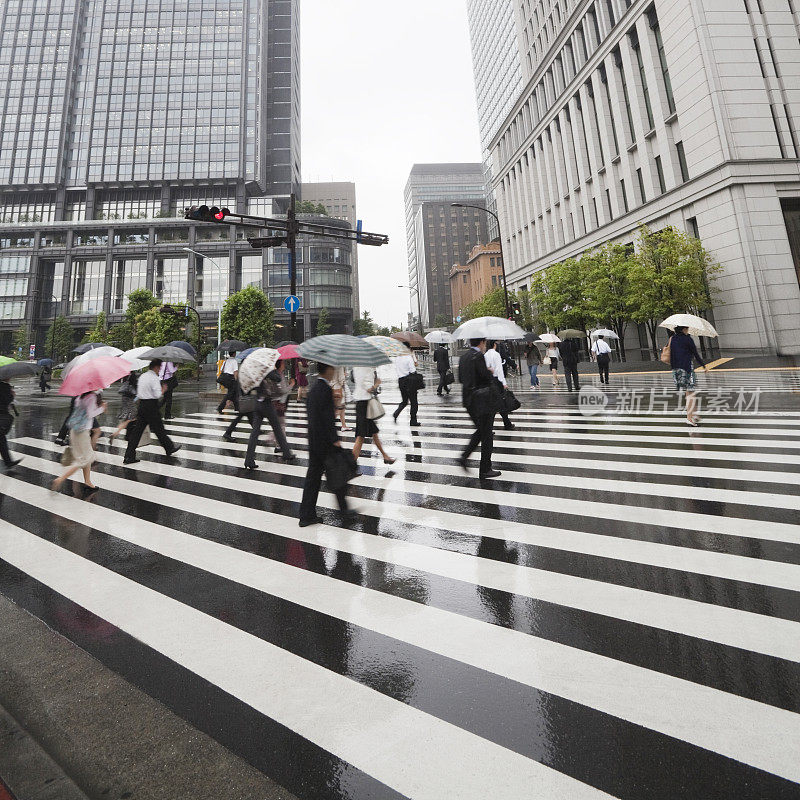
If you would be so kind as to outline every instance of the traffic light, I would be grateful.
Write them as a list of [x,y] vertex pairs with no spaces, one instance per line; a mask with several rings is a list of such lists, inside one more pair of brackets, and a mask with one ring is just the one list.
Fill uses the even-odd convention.
[[227,216],[231,214],[228,208],[209,207],[205,204],[200,206],[193,206],[185,210],[185,218],[190,220],[204,222],[223,222]]
[[511,305],[511,309],[513,313],[514,316],[518,316],[521,315],[521,307],[520,302],[512,302]]
[[227,216],[231,214],[230,210],[227,208],[217,209],[219,208],[212,208],[211,211],[216,221],[222,222]]
[[287,243],[287,236],[271,236],[269,237],[249,238],[248,241],[253,249],[273,248],[281,246]]

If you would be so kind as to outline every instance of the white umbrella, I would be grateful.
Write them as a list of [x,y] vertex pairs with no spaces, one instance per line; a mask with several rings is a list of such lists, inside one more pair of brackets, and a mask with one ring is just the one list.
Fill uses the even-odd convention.
[[364,340],[380,350],[389,358],[404,356],[409,354],[409,350],[407,346],[396,339],[384,336],[367,336]]
[[687,327],[690,335],[716,338],[718,334],[712,325],[706,320],[698,316],[689,314],[674,314],[663,321],[659,326],[668,329],[673,330],[677,327]]
[[441,331],[435,330],[424,336],[425,340],[432,344],[448,344],[454,341],[454,339],[452,335],[446,331]]
[[142,369],[148,366],[150,362],[140,358],[141,355],[151,349],[149,346],[141,346],[143,347],[134,348],[123,353],[119,357],[127,361],[131,364],[132,371]]
[[77,356],[67,364],[62,373],[62,378],[66,378],[69,373],[76,367],[86,363],[89,361],[99,357],[113,357],[122,355],[123,351],[113,346],[101,346],[85,352]]
[[619,339],[619,336],[613,331],[609,329],[599,329],[591,332],[591,337],[595,338],[599,336],[603,336],[604,338],[615,339]]
[[547,333],[541,335],[540,340],[546,344],[552,344],[561,343],[562,340],[555,334]]
[[260,348],[253,351],[240,366],[238,380],[243,393],[249,392],[261,383],[268,374],[274,370],[277,363],[280,359],[280,354],[277,350],[269,348]]
[[526,332],[513,321],[498,317],[487,316],[470,320],[464,323],[455,330],[452,335],[454,340],[461,339],[485,338],[495,340],[512,340],[523,339]]

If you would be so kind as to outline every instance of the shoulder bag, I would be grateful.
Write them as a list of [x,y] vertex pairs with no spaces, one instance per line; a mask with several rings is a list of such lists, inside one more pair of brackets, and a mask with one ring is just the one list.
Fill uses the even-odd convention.
[[502,398],[506,412],[512,412],[517,410],[521,407],[521,403],[510,389],[506,388]]
[[241,414],[250,414],[255,411],[258,398],[256,394],[252,391],[248,393],[240,395],[238,399],[238,412]]
[[672,339],[670,339],[661,351],[660,358],[661,361],[666,364],[671,365],[671,343]]
[[366,413],[367,419],[374,421],[382,418],[385,414],[385,410],[383,405],[374,394],[367,402],[367,406]]
[[542,364],[548,367],[551,363],[551,357],[547,356],[545,356],[542,360]]

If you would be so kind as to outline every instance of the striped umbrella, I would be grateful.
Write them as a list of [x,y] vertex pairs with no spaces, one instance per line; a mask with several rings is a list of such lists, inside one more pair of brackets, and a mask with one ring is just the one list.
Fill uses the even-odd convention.
[[339,334],[315,337],[298,346],[298,352],[303,358],[334,366],[351,366],[376,367],[390,362],[389,358],[379,349],[365,340],[352,336]]
[[409,354],[408,348],[404,344],[393,338],[384,336],[367,336],[363,340],[373,345],[383,352],[387,357],[392,358]]

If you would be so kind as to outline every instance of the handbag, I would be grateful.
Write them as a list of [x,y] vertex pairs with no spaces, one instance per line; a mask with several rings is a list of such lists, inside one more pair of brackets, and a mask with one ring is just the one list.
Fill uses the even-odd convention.
[[355,477],[357,470],[355,459],[350,451],[334,446],[326,459],[325,464],[326,481],[329,489],[335,493],[345,488],[349,481]]
[[230,373],[221,373],[217,380],[217,382],[227,390],[228,390],[234,386],[235,380],[234,376]]
[[407,385],[409,391],[419,391],[425,389],[425,383],[423,375],[418,372],[412,372],[407,376]]
[[70,466],[74,462],[74,458],[71,447],[67,446],[64,450],[61,457],[60,462],[62,466],[66,467]]
[[661,352],[660,357],[660,361],[666,364],[671,365],[671,338],[664,347]]
[[258,397],[252,391],[248,393],[240,395],[238,402],[238,410],[240,414],[250,414],[254,412],[258,401]]
[[542,362],[543,365],[548,366],[551,364],[551,359],[549,356],[545,356]]
[[374,421],[382,418],[385,414],[385,409],[382,403],[374,396],[367,401],[367,406],[366,413],[367,419]]
[[521,407],[521,403],[510,389],[506,388],[502,398],[506,412],[512,412],[517,410]]
[[455,382],[455,378],[451,369],[444,375],[444,385],[449,386]]
[[501,399],[498,391],[494,385],[489,385],[475,390],[470,400],[470,408],[477,417],[494,414],[499,410]]

